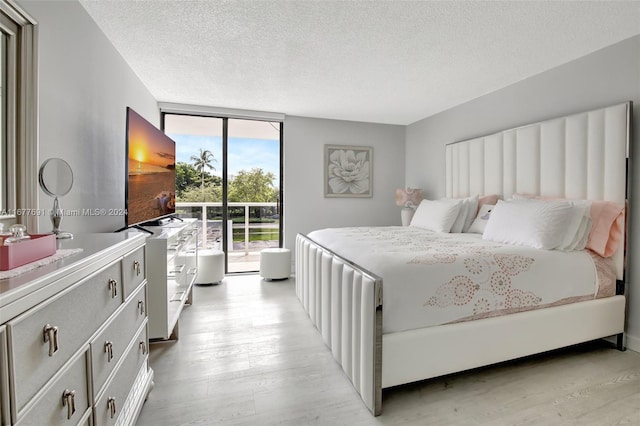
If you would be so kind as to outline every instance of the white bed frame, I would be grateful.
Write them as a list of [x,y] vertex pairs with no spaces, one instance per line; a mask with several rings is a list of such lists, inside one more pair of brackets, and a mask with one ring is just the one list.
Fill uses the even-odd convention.
[[[299,234],[296,241],[296,292],[305,309],[373,415],[381,414],[383,388],[444,375],[609,336],[617,335],[618,348],[622,350],[625,316],[624,285],[619,285],[618,296],[473,321],[386,334],[382,334],[383,283],[381,278]],[[447,180],[446,193],[448,197],[463,197],[475,194],[500,194],[506,198],[515,192],[567,198],[605,200],[626,204],[627,196],[631,106],[629,102],[592,111],[559,118],[504,131],[491,135],[451,144],[446,147]],[[619,284],[624,282],[624,240],[615,256]]]

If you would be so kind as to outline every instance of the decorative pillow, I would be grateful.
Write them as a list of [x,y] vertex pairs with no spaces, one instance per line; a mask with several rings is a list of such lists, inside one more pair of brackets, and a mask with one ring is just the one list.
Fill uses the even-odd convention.
[[449,233],[459,213],[462,204],[462,200],[445,199],[437,200],[425,200],[421,201],[409,225],[423,228],[437,232]]
[[492,195],[488,195],[480,196],[478,200],[478,206],[477,211],[479,212],[481,207],[486,204],[494,206],[496,205],[499,199],[499,195],[495,194],[490,194]]
[[615,253],[622,238],[624,231],[624,206],[612,202],[604,201],[593,201],[591,207],[592,229],[586,247],[603,257],[610,257]]
[[499,201],[492,212],[483,234],[483,239],[510,244],[526,246],[541,249],[555,249],[562,243],[573,212],[573,205],[566,201],[515,200],[510,202]]
[[475,217],[477,209],[478,199],[478,195],[470,197],[463,198],[459,213],[450,231],[452,233],[456,233],[465,232],[471,225]]
[[495,206],[496,205],[484,204],[480,209],[475,219],[469,228],[466,232],[471,233],[477,233],[481,234],[484,233],[485,228],[488,221],[490,217],[492,211]]

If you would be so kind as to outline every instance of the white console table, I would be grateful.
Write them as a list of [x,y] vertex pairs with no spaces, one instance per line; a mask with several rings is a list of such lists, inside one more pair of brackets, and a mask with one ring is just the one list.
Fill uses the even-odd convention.
[[197,231],[195,219],[183,219],[183,221],[175,220],[165,225],[155,227],[143,226],[154,234],[148,235],[146,240],[147,248],[146,254],[149,309],[149,339],[177,339],[179,335],[179,317],[184,306],[192,303],[192,288],[197,276]]
[[134,424],[152,385],[153,373],[148,362],[147,305],[147,283],[145,273],[145,237],[138,233],[124,233],[76,235],[73,240],[58,240],[58,248],[83,248],[81,252],[13,278],[0,280],[0,424],[97,425]]

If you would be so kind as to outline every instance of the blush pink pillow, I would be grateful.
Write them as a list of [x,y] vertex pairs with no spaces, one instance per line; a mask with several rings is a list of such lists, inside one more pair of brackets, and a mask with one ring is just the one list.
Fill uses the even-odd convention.
[[603,257],[610,257],[615,253],[622,238],[624,231],[624,206],[612,202],[602,201],[593,201],[591,207],[592,229],[586,247]]

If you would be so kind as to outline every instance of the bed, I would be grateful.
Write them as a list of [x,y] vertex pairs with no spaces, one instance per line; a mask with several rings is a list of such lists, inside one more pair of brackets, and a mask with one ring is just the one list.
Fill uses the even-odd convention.
[[[442,304],[443,282],[430,273],[418,273],[422,280],[433,276],[435,290],[431,297],[415,296],[398,297],[394,290],[411,284],[411,278],[400,274],[390,259],[397,256],[404,266],[415,257],[419,263],[430,263],[437,255],[426,258],[424,252],[392,255],[398,245],[413,245],[408,234],[418,234],[410,228],[394,227],[344,229],[329,233],[298,234],[296,241],[296,292],[305,310],[371,412],[376,416],[382,413],[382,389],[474,368],[601,338],[615,336],[618,349],[624,349],[625,296],[624,286],[626,222],[620,243],[608,262],[615,284],[589,290],[588,285],[573,295],[561,294],[552,297],[565,302],[557,303],[545,296],[533,294],[537,307],[501,315],[484,315],[480,312],[462,313],[457,318],[447,317],[435,323],[405,323],[393,315],[399,311],[412,309],[402,304],[415,298],[417,307]],[[591,111],[553,119],[446,145],[446,197],[451,198],[469,197],[475,194],[498,194],[505,200],[518,193],[538,197],[606,201],[626,206],[628,174],[631,103],[627,102]],[[482,242],[482,236],[444,237],[471,250]],[[564,286],[575,267],[561,275],[547,278],[539,271],[532,273],[539,280]],[[377,259],[368,257],[370,244],[362,235],[369,234],[388,244],[379,250]],[[566,254],[582,263],[590,256],[583,251]],[[488,249],[495,260],[500,255],[500,247]],[[590,278],[576,277],[577,288]],[[518,264],[521,271],[530,267],[531,261]],[[431,236],[420,233],[423,242]],[[527,259],[529,254],[515,253],[521,257]]]

